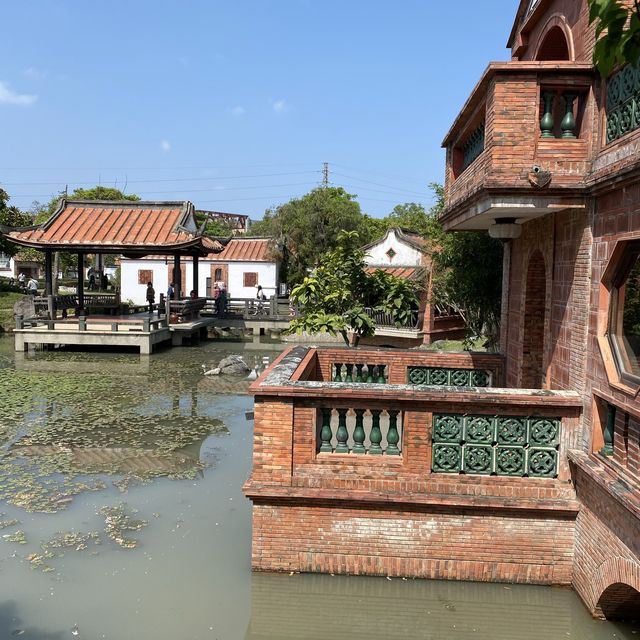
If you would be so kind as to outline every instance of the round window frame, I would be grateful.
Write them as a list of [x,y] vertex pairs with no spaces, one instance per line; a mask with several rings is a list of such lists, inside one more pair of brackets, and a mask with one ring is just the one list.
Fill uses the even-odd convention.
[[640,387],[640,375],[629,371],[625,367],[625,363],[629,358],[624,346],[620,344],[620,326],[621,318],[619,306],[619,293],[621,288],[626,282],[631,271],[640,257],[640,239],[623,242],[617,257],[609,266],[610,276],[608,289],[610,294],[609,299],[607,320],[606,337],[614,361],[619,382],[636,390]]

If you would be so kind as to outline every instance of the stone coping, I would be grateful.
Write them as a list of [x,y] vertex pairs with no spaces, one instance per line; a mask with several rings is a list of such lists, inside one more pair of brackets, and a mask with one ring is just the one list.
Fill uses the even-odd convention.
[[628,477],[622,477],[620,473],[610,468],[603,462],[598,461],[595,456],[578,450],[569,450],[567,454],[568,459],[583,473],[597,484],[625,508],[631,512],[636,518],[640,518],[640,483]]
[[473,496],[456,494],[400,493],[343,489],[298,487],[268,484],[254,481],[251,476],[243,486],[243,493],[253,501],[287,501],[300,502],[313,501],[317,507],[318,500],[329,503],[342,502],[353,502],[359,505],[368,504],[379,506],[383,504],[396,508],[432,509],[437,508],[467,509],[471,510],[488,508],[505,511],[527,511],[542,515],[546,512],[559,516],[575,518],[580,509],[580,504],[577,500],[509,498],[502,496]]
[[291,397],[318,397],[365,398],[370,400],[372,397],[391,398],[398,400],[464,404],[506,404],[520,406],[565,407],[582,408],[582,400],[579,394],[573,391],[484,387],[460,387],[452,386],[338,382],[320,381],[302,381],[293,379],[296,372],[315,347],[297,346],[282,354],[250,387],[250,392],[256,395]]

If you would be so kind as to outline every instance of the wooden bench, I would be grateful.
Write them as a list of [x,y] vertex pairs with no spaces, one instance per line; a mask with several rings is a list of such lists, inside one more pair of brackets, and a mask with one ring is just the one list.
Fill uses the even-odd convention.
[[207,301],[206,298],[187,298],[189,299],[177,300],[172,300],[168,302],[169,306],[169,315],[175,315],[178,317],[178,322],[187,322],[199,318],[200,311],[205,307]]
[[[78,300],[76,295],[58,295],[53,298],[55,312],[62,309],[63,317],[67,317],[67,311],[70,309],[75,312],[78,307]],[[34,296],[35,315],[38,317],[48,317],[49,313],[48,300],[47,296]]]

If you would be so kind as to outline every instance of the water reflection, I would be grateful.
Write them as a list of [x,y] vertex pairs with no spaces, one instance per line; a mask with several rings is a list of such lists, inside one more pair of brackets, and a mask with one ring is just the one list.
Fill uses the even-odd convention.
[[251,589],[251,618],[245,640],[325,639],[366,640],[471,638],[475,640],[530,640],[572,638],[583,640],[598,640],[606,638],[632,638],[634,632],[629,625],[616,625],[592,620],[573,592],[568,589],[495,584],[334,576],[253,574]]
[[5,591],[0,599],[0,637],[48,640],[74,637],[71,630],[78,624],[78,638],[180,640],[318,638],[470,638],[560,640],[570,637],[589,640],[638,638],[627,628],[591,621],[575,594],[567,590],[495,585],[302,575],[250,575],[251,504],[240,493],[251,465],[251,397],[246,394],[250,382],[242,378],[214,378],[202,376],[202,363],[211,369],[227,354],[242,354],[249,366],[260,368],[283,347],[211,343],[163,351],[150,359],[134,354],[39,351],[14,361],[12,339],[0,339],[0,440],[0,570]]

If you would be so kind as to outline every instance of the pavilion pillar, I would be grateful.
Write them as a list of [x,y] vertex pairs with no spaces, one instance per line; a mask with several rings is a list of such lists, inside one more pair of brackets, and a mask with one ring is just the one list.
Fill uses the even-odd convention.
[[79,310],[84,310],[84,252],[78,252],[77,257],[77,288],[78,304]]
[[177,301],[183,297],[182,284],[181,273],[180,254],[176,253],[174,256],[174,261],[173,276],[175,288],[175,293]]
[[45,249],[45,295],[49,296],[53,295],[53,257],[51,249]]
[[198,294],[199,271],[199,258],[196,254],[193,257],[193,284],[192,288],[195,292],[195,296],[198,297],[199,293]]

